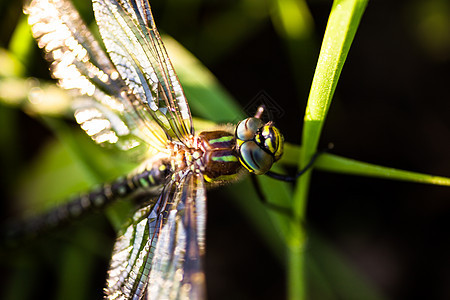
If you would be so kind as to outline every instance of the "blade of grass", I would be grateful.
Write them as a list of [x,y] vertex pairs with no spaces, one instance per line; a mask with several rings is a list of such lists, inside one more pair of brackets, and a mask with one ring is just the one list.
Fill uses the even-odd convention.
[[[309,97],[305,115],[302,136],[303,151],[299,164],[304,166],[309,161],[316,150],[322,128],[343,66],[361,18],[367,4],[367,0],[336,0],[333,4],[324,37]],[[305,236],[301,223],[304,218],[310,175],[309,171],[298,180],[294,196],[293,208],[294,218],[292,225],[291,235],[288,242],[289,253],[288,276],[289,299],[306,299],[304,272],[304,258]]]
[[[314,164],[314,168],[319,170],[345,174],[381,178],[392,180],[398,180],[412,182],[445,186],[450,186],[450,178],[402,170],[363,162],[329,153],[324,153],[318,157]],[[281,163],[289,165],[295,165],[298,161],[301,151],[301,147],[290,144],[285,144],[285,153],[281,161]]]

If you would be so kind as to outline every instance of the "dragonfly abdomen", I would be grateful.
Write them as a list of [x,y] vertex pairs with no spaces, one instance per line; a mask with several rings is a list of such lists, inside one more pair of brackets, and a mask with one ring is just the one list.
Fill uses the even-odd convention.
[[130,195],[140,190],[152,195],[156,195],[160,193],[162,187],[170,171],[167,165],[167,161],[159,160],[147,167],[127,177],[121,177],[111,182],[100,185],[87,192],[71,197],[68,202],[48,212],[29,219],[23,222],[19,222],[8,225],[6,230],[3,234],[2,238],[14,240],[25,237],[34,236],[43,232],[56,228],[93,211],[100,210],[106,206],[119,199]]

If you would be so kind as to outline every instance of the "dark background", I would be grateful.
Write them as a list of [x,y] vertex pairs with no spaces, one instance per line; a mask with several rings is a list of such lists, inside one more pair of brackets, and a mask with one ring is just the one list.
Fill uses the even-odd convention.
[[[448,84],[450,80],[450,2],[443,0],[421,1],[380,1],[370,1],[363,17],[342,73],[321,139],[321,148],[332,142],[335,146],[332,153],[376,164],[436,175],[450,176],[450,133]],[[315,241],[322,241],[337,253],[340,259],[375,291],[386,299],[450,299],[450,248],[448,230],[450,211],[450,189],[442,187],[318,172],[314,172],[308,205],[307,226],[311,233],[310,255],[319,266],[326,269],[327,257],[314,254]],[[307,1],[314,23],[313,36],[300,45],[297,60],[290,59],[288,45],[276,29],[268,16],[259,19],[246,11],[242,1],[201,1],[185,2],[156,0],[151,2],[159,30],[171,35],[202,61],[244,108],[262,89],[281,106],[285,114],[275,121],[289,142],[299,144],[302,118],[316,61],[331,5],[330,1]],[[206,266],[210,299],[285,299],[285,277],[283,268],[252,230],[246,219],[218,189],[208,194],[208,250]],[[19,113],[18,124],[23,135],[22,148],[17,149],[26,165],[51,133],[39,122]],[[311,266],[310,293],[312,299],[365,299],[365,295],[352,294],[351,283],[334,282],[330,273],[320,282]],[[6,48],[21,11],[20,4],[2,0],[0,4],[1,46]],[[92,275],[93,299],[99,299],[108,261],[109,244],[93,263],[98,267]],[[35,274],[43,283],[32,283],[32,275],[22,280],[38,295],[48,293],[59,275],[42,269]],[[40,249],[49,263],[58,253],[59,239],[42,246],[37,241],[30,244],[31,249]],[[112,242],[115,233],[103,217],[86,219],[88,226],[104,231]],[[9,185],[15,178],[2,170],[2,212],[8,209]],[[45,61],[40,60],[28,72],[33,76],[49,79]],[[89,18],[89,3],[79,5]],[[3,166],[9,165],[6,154],[0,159]],[[69,229],[70,233],[78,234],[77,225]],[[331,291],[328,298],[324,296],[324,288]],[[1,281],[8,284],[9,273]],[[1,145],[3,154],[9,145]],[[351,286],[342,291],[341,284]]]

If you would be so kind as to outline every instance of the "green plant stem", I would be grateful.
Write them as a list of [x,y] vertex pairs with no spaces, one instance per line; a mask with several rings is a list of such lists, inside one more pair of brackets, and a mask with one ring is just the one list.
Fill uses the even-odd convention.
[[[320,135],[341,71],[368,0],[336,0],[333,4],[324,37],[308,101],[304,122],[302,137],[303,152],[299,163],[300,167],[308,162],[316,150]],[[306,299],[304,267],[304,251],[306,238],[302,226],[305,215],[306,202],[310,178],[310,171],[298,179],[294,197],[293,208],[294,218],[292,224],[291,235],[288,242],[288,249],[289,261],[288,270],[289,298],[297,300]]]

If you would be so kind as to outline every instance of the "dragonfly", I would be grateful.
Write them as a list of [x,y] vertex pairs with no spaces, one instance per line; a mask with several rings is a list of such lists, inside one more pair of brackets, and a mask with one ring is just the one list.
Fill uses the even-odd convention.
[[51,63],[51,73],[61,87],[76,92],[72,105],[75,118],[85,132],[99,145],[111,145],[127,153],[133,153],[133,159],[140,163],[138,168],[126,176],[104,184],[43,215],[35,218],[20,230],[37,232],[47,227],[53,227],[92,209],[101,208],[118,199],[135,195],[145,198],[136,209],[129,224],[124,225],[114,245],[105,291],[106,299],[202,299],[206,298],[205,279],[202,262],[205,252],[206,192],[208,188],[237,180],[247,173],[258,175],[268,173],[273,164],[282,157],[284,138],[273,122],[262,122],[264,107],[260,107],[254,116],[241,121],[235,126],[225,125],[211,131],[195,132],[188,102],[154,21],[149,2],[145,0],[93,0],[94,14],[106,52],[92,34],[70,1],[66,0],[32,0],[24,9],[34,37]]

